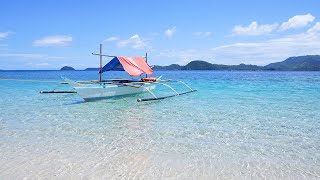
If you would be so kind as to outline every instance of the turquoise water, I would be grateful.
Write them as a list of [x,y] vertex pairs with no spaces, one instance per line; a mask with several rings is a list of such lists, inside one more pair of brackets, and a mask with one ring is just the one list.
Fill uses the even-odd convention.
[[[138,103],[135,99],[149,96],[145,94],[90,102],[85,102],[76,94],[39,94],[40,90],[68,89],[68,86],[59,86],[60,75],[77,80],[97,79],[97,73],[90,71],[63,72],[59,71],[0,71],[0,155],[0,179],[9,178],[58,178],[153,179],[313,179],[320,179],[320,72],[282,72],[208,71],[158,71],[156,76],[163,75],[163,79],[174,79],[183,80],[198,91],[194,93],[159,101]],[[165,95],[171,92],[160,86],[156,95]],[[123,77],[122,71],[111,75],[105,73],[106,78]],[[187,89],[173,85],[181,92]]]

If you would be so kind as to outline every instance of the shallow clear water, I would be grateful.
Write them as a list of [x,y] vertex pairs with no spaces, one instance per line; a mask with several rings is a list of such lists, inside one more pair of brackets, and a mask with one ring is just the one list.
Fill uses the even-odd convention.
[[[0,71],[0,162],[0,178],[72,178],[139,179],[262,179],[320,179],[320,72],[274,72],[216,71],[158,71],[156,76],[163,75],[163,79],[180,79],[199,91],[194,93],[159,101],[138,103],[135,99],[149,96],[145,94],[90,102],[85,102],[76,94],[39,94],[40,90],[68,89],[68,86],[59,86],[60,76],[65,76],[71,79],[80,80],[97,79],[97,73],[92,71],[63,72],[59,71]],[[160,86],[156,95],[165,95],[171,92]],[[123,73],[119,72],[112,75],[105,74],[106,78],[123,77]],[[174,85],[180,92],[188,90]]]

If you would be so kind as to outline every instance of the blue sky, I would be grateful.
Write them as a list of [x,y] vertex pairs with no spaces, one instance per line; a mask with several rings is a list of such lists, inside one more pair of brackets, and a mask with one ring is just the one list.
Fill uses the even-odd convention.
[[[31,1],[2,0],[0,8],[0,69],[58,69],[65,65],[69,65],[79,69],[98,66],[99,58],[90,54],[99,51],[99,43],[103,44],[104,54],[128,56],[142,56],[148,51],[150,65],[167,65],[175,63],[183,65],[192,60],[201,59],[212,63],[225,64],[238,64],[243,63],[261,65],[283,60],[290,56],[294,56],[310,54],[320,54],[320,0],[302,0],[235,1],[225,0],[171,1],[167,0],[155,1],[130,0],[106,1],[65,1],[61,0],[49,1]],[[105,58],[105,64],[109,59]]]

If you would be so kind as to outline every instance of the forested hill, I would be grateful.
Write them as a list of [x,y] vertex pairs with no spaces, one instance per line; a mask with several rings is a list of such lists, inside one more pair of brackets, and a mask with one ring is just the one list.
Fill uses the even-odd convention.
[[272,63],[265,66],[249,65],[244,64],[234,65],[211,64],[211,63],[204,61],[200,60],[196,60],[192,61],[186,65],[182,66],[177,64],[173,64],[168,66],[159,66],[157,65],[152,68],[155,70],[273,70],[296,71],[320,71],[320,55],[308,55],[304,56],[290,57],[285,60],[281,62]]

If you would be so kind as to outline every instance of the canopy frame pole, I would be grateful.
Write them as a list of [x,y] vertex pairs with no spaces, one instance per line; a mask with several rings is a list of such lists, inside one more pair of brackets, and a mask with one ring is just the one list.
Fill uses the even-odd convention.
[[100,79],[99,77],[99,82],[102,82],[102,59],[103,55],[105,57],[115,57],[117,56],[106,55],[102,54],[102,44],[100,44],[100,53],[98,54],[96,53],[92,53],[92,55],[99,55],[100,59],[100,65],[99,69],[100,69],[99,73]]
[[[148,56],[146,51],[146,57],[145,55],[146,63],[148,63]],[[146,74],[146,78],[148,78],[148,74]]]
[[100,44],[100,55],[99,53],[100,59],[100,72],[99,70],[100,78],[100,82],[102,82],[102,44]]
[[[102,54],[101,56],[106,57],[116,57],[118,56],[106,55]],[[94,55],[99,55],[101,54],[93,53],[91,54]]]

